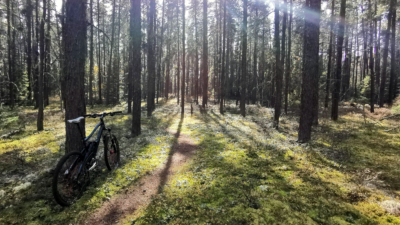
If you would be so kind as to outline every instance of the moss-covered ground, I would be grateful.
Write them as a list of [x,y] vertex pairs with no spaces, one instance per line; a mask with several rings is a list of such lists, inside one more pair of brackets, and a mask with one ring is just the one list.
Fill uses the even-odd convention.
[[[65,136],[64,119],[57,102],[45,109],[45,131],[35,132],[35,110],[23,107],[10,111],[3,108],[0,115],[0,136],[17,129],[17,133],[0,141],[0,224],[78,224],[105,201],[111,198],[165,162],[176,139],[166,128],[173,129],[191,137],[198,148],[196,155],[175,174],[163,188],[163,192],[153,198],[150,204],[143,207],[117,222],[124,224],[337,224],[400,224],[400,163],[400,119],[395,117],[382,120],[367,112],[365,119],[362,110],[347,106],[342,107],[339,122],[330,122],[328,112],[321,112],[319,126],[313,129],[313,140],[308,144],[297,144],[298,115],[282,115],[280,130],[272,129],[272,110],[253,105],[247,106],[247,117],[241,117],[236,106],[227,104],[225,115],[220,115],[217,106],[210,106],[203,112],[196,105],[192,116],[188,104],[185,115],[182,119],[175,99],[159,105],[151,118],[142,117],[143,131],[139,137],[130,138],[130,115],[108,118],[108,122],[119,139],[122,151],[122,165],[120,169],[109,173],[102,164],[91,175],[92,183],[82,198],[71,207],[63,208],[54,203],[51,192],[51,170],[62,155]],[[126,104],[113,107],[96,106],[88,109],[89,113],[116,110],[126,110]],[[87,130],[94,127],[97,120],[87,119]]]

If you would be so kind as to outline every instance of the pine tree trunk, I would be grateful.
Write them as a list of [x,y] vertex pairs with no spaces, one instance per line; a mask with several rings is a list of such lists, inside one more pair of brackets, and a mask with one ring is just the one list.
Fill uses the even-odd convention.
[[[102,104],[102,78],[101,67],[102,69],[101,51],[100,34],[100,29],[98,29],[98,67],[98,103],[101,104]],[[98,15],[97,20],[98,18],[97,23],[99,27],[100,25],[100,0],[97,0]],[[104,46],[104,41],[103,44]],[[104,34],[103,35],[104,37]]]
[[186,67],[185,62],[186,58],[185,43],[185,1],[183,0],[182,3],[182,19],[183,23],[182,25],[183,29],[182,36],[182,78],[181,93],[182,97],[181,102],[181,117],[185,116],[184,115],[185,97],[185,73]]
[[292,25],[293,9],[293,5],[292,0],[290,2],[290,14],[288,30],[288,51],[286,60],[285,79],[285,92],[284,90],[285,96],[285,114],[287,114],[288,104],[288,94],[290,82],[291,68],[291,47],[292,41],[291,37],[292,33]]
[[117,0],[113,0],[112,9],[111,37],[110,49],[109,54],[110,54],[109,59],[108,71],[107,75],[106,88],[106,103],[107,105],[111,103],[112,99],[113,90],[112,89],[113,69],[113,59],[114,43],[115,23],[115,7],[116,3],[114,2]]
[[339,105],[340,91],[342,63],[341,64],[342,58],[342,52],[344,35],[345,13],[345,8],[346,0],[341,0],[340,13],[338,32],[337,39],[338,37],[337,44],[337,50],[336,69],[334,81],[334,87],[332,97],[332,109],[331,116],[332,120],[336,121],[338,118],[338,109]]
[[[85,68],[87,41],[86,4],[88,3],[84,0],[67,0],[66,5],[66,10],[65,31],[63,39],[65,39],[65,79],[66,91],[65,100],[66,108],[65,119],[68,120],[73,119],[86,114],[84,82]],[[66,152],[79,151],[82,147],[82,143],[80,133],[78,132],[75,124],[71,124],[66,121]],[[80,128],[84,133],[85,129],[85,121],[83,120],[80,124]]]
[[131,0],[130,19],[130,44],[131,48],[130,57],[130,79],[132,79],[133,87],[133,94],[132,117],[132,136],[138,136],[141,132],[141,0]]
[[43,127],[43,123],[44,97],[44,84],[45,64],[45,59],[46,55],[45,46],[45,30],[44,25],[45,27],[46,13],[46,6],[47,8],[46,0],[43,0],[43,16],[40,25],[40,63],[39,82],[38,80],[39,86],[39,94],[38,96],[39,100],[39,104],[37,122],[37,130],[41,132],[44,128]]
[[241,68],[242,72],[241,77],[240,101],[240,112],[243,117],[247,116],[246,115],[245,111],[245,107],[247,80],[247,35],[247,6],[248,2],[247,0],[243,0],[243,23],[242,27],[243,31],[242,32],[242,55]]
[[92,85],[93,81],[93,73],[94,61],[93,53],[94,49],[93,42],[93,25],[94,27],[93,20],[93,0],[90,0],[90,54],[89,52],[90,56],[89,75],[89,106],[90,104],[93,108],[93,89]]
[[31,40],[32,34],[32,12],[33,8],[31,0],[27,0],[27,12],[26,16],[27,32],[27,69],[28,83],[28,87],[27,89],[28,93],[27,100],[31,102],[32,96],[32,38]]
[[224,108],[223,110],[224,104],[223,106],[225,95],[225,74],[226,68],[225,59],[226,45],[225,47],[226,37],[226,0],[224,0],[224,6],[223,31],[222,46],[223,44],[222,51],[222,66],[220,88],[221,101],[220,102],[220,113],[223,114],[224,114]]
[[298,141],[301,143],[308,142],[311,138],[311,129],[315,114],[315,101],[318,101],[319,54],[320,12],[321,4],[321,0],[309,0],[309,5],[306,5],[306,10],[310,12],[308,16],[305,19],[304,46],[304,56],[303,54],[304,65],[302,77],[301,105],[300,122],[298,137]]
[[[371,0],[369,0],[369,8],[371,24],[370,25],[370,47],[369,51],[370,55],[370,65],[369,63],[370,71],[370,82],[371,87],[370,98],[370,112],[372,113],[374,112],[374,108],[375,84],[374,64],[373,49],[374,40],[373,37],[373,33],[376,33],[376,25],[375,27],[375,31],[373,28],[373,21]],[[374,19],[375,21],[375,25],[376,23],[376,19]]]
[[154,41],[154,22],[155,4],[155,0],[150,0],[150,7],[148,17],[149,15],[148,22],[149,22],[148,26],[147,45],[148,54],[147,63],[148,77],[147,100],[147,116],[151,116],[152,113],[155,107],[154,105],[155,91],[155,62]]
[[[279,123],[279,118],[281,113],[282,95],[282,65],[280,53],[280,49],[279,28],[279,8],[278,2],[275,2],[275,30],[274,34],[275,34],[274,38],[275,46],[274,45],[275,51],[275,84],[276,88],[275,97],[274,109],[275,107],[274,114],[274,127],[278,129]],[[284,31],[281,32],[284,33]]]
[[392,19],[391,26],[392,31],[391,34],[391,66],[390,75],[389,88],[388,103],[391,107],[393,103],[393,99],[395,98],[395,82],[397,74],[396,73],[396,54],[395,43],[396,23],[396,12],[397,0],[390,0],[393,1],[392,6],[393,4],[392,12],[392,16],[391,21]]
[[[202,102],[202,106],[204,109],[206,104],[207,106],[208,98],[208,40],[207,36],[208,34],[207,15],[207,0],[203,0],[203,45],[202,66],[202,82],[203,82],[202,87],[203,97]],[[246,1],[247,3],[247,0],[243,0]]]
[[388,19],[387,32],[386,30],[385,36],[383,54],[382,70],[381,77],[381,82],[379,100],[379,107],[383,107],[385,99],[385,90],[386,84],[387,70],[388,52],[390,36],[391,22],[392,22],[393,12],[395,0],[390,0],[389,10]]

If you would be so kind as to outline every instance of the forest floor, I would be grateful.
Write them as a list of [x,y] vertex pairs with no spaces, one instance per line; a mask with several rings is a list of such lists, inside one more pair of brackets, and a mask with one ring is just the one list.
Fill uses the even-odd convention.
[[[56,204],[51,193],[52,170],[64,152],[65,131],[64,116],[55,100],[45,110],[45,131],[36,132],[36,111],[29,107],[22,107],[12,110],[6,108],[0,109],[0,218],[0,224],[255,224],[400,224],[400,118],[391,114],[400,113],[400,104],[391,109],[383,108],[372,114],[346,104],[340,107],[340,118],[336,123],[329,120],[329,111],[320,111],[320,126],[313,130],[313,140],[308,144],[297,144],[298,115],[294,112],[282,116],[279,131],[272,128],[273,110],[255,105],[247,106],[247,116],[243,119],[234,103],[226,105],[226,114],[220,115],[217,105],[211,105],[205,110],[200,110],[198,106],[194,106],[194,114],[190,115],[190,104],[187,104],[185,117],[180,117],[180,108],[176,104],[176,98],[158,105],[152,117],[142,116],[142,135],[130,138],[131,115],[125,115],[106,118],[106,122],[119,139],[121,151],[121,167],[109,173],[103,162],[91,173],[91,184],[81,199],[71,206],[65,208]],[[119,110],[126,110],[126,103],[113,107],[97,106],[88,109],[88,113]],[[97,123],[97,119],[86,119],[88,133]],[[102,161],[102,145],[97,156]]]

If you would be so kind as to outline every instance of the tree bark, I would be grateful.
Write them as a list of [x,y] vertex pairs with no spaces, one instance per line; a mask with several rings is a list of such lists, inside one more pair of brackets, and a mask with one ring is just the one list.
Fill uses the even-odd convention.
[[385,99],[385,92],[387,72],[388,51],[390,35],[390,32],[392,19],[395,0],[390,0],[388,19],[388,21],[387,30],[385,34],[385,40],[383,52],[383,59],[382,66],[381,81],[379,99],[379,107],[383,107]]
[[[66,93],[65,97],[66,111],[65,115],[66,131],[66,152],[78,151],[83,147],[80,134],[76,129],[76,125],[68,123],[67,120],[73,119],[86,114],[84,82],[86,56],[87,42],[86,4],[86,0],[67,0],[66,5],[66,15],[64,39],[65,39],[65,77]],[[85,121],[83,120],[80,124],[80,128],[84,134],[85,128]]]
[[[102,69],[101,62],[101,51],[100,34],[100,29],[98,29],[98,103],[101,104],[102,104],[102,78],[101,67]],[[100,25],[100,0],[97,0],[98,16],[97,14],[98,18],[97,23],[99,27]],[[104,37],[104,34],[103,35]]]
[[336,121],[338,118],[338,109],[340,97],[340,91],[342,63],[342,53],[344,34],[345,14],[346,4],[346,0],[341,0],[340,13],[338,32],[337,39],[338,37],[337,44],[337,50],[336,69],[334,83],[333,95],[332,96],[332,109],[331,116],[332,120]]
[[90,41],[90,55],[89,76],[89,106],[90,104],[93,108],[93,90],[92,86],[93,80],[93,71],[94,61],[93,53],[94,49],[93,42],[93,25],[94,27],[93,20],[93,0],[90,0]]
[[393,102],[394,97],[395,99],[395,82],[397,74],[396,73],[396,54],[395,43],[396,23],[396,12],[397,0],[390,0],[394,2],[392,4],[393,6],[392,11],[392,15],[391,30],[392,28],[391,37],[391,43],[390,41],[391,47],[391,64],[390,77],[389,86],[388,105],[392,107]]
[[[206,104],[207,106],[208,96],[208,39],[207,14],[207,0],[203,0],[203,44],[202,65],[202,77],[203,83],[202,87],[203,97],[202,102],[202,106],[204,109]],[[246,1],[248,0],[243,0]]]
[[307,142],[311,139],[311,129],[315,114],[315,101],[318,100],[319,53],[320,14],[321,0],[309,0],[309,5],[306,5],[306,10],[311,12],[305,17],[304,48],[304,56],[303,54],[304,65],[302,77],[301,105],[300,124],[298,135],[298,141],[302,143]]
[[155,107],[154,103],[155,93],[155,62],[154,41],[154,24],[155,4],[155,0],[150,0],[150,7],[148,16],[149,16],[148,20],[149,22],[147,32],[148,32],[147,39],[147,45],[148,55],[147,62],[148,78],[147,99],[147,116],[151,116],[153,111]]
[[133,87],[133,94],[132,117],[132,127],[131,131],[133,136],[138,136],[141,132],[141,0],[131,0],[130,19],[130,44],[131,48],[130,57],[130,79],[132,79]]
[[325,98],[324,107],[327,108],[328,108],[329,103],[329,99],[331,82],[331,75],[332,59],[333,39],[333,28],[335,19],[334,18],[335,0],[332,0],[331,14],[330,29],[329,45],[328,50],[328,56],[327,75],[325,93]]
[[185,102],[184,104],[185,98],[185,73],[186,67],[185,62],[186,58],[185,40],[185,1],[183,0],[182,3],[182,19],[183,23],[182,25],[183,29],[182,36],[182,78],[181,93],[182,97],[181,102],[181,117],[185,116],[184,115],[184,110]]
[[246,114],[245,109],[246,91],[247,85],[247,36],[247,6],[248,2],[247,0],[243,0],[243,16],[242,45],[242,53],[241,70],[242,70],[240,94],[240,113],[244,118]]
[[[279,127],[279,118],[281,113],[282,97],[282,82],[283,78],[282,75],[282,65],[280,51],[279,27],[279,4],[277,0],[275,3],[275,30],[274,35],[275,41],[274,39],[275,45],[275,61],[276,59],[275,66],[275,86],[276,86],[274,110],[274,127],[277,128]],[[281,32],[284,33],[284,31]]]
[[223,106],[225,95],[225,73],[226,69],[225,58],[226,45],[225,47],[226,37],[226,0],[224,0],[224,9],[223,28],[223,36],[222,40],[223,44],[222,51],[222,69],[221,73],[220,92],[221,97],[220,106],[220,112],[223,116],[224,112],[224,108],[223,110],[224,104]]

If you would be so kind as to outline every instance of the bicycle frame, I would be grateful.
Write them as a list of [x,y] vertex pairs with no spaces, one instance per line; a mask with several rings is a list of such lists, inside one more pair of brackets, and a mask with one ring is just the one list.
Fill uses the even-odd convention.
[[[96,125],[94,129],[89,136],[85,137],[84,136],[80,128],[80,127],[78,123],[77,125],[82,137],[82,141],[84,145],[84,147],[81,151],[81,152],[84,156],[84,162],[88,158],[92,151],[90,151],[89,146],[86,145],[87,141],[93,136],[95,132],[99,129],[95,143],[97,145],[95,149],[97,153],[97,151],[98,145],[100,141],[103,131],[106,130],[111,131],[105,127],[105,124],[102,117],[100,119],[100,122]],[[80,174],[82,167],[85,164],[82,164],[80,168],[78,173]],[[75,162],[70,166],[75,165],[76,162]]]

